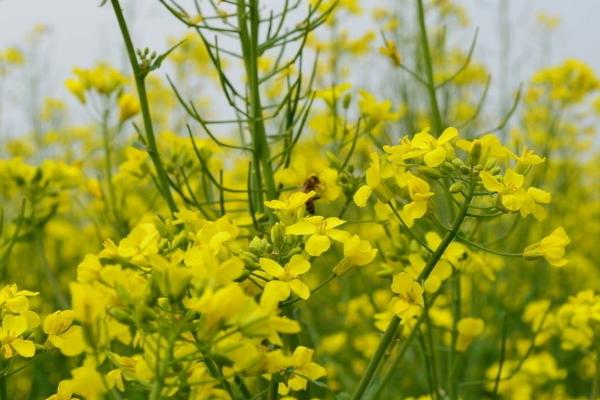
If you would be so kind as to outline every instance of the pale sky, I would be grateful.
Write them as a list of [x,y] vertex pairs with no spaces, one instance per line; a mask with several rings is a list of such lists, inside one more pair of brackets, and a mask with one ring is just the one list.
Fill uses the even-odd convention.
[[[590,64],[600,75],[600,52],[598,46],[600,35],[600,0],[457,0],[467,8],[473,27],[479,27],[480,35],[475,58],[486,60],[494,68],[498,67],[499,1],[508,2],[511,30],[511,47],[515,49],[512,61],[514,86],[536,67],[557,63],[568,57],[580,58]],[[99,0],[0,0],[0,49],[13,45],[23,45],[35,24],[45,24],[52,31],[44,45],[43,60],[45,86],[42,91],[59,97],[65,94],[62,83],[74,66],[90,67],[96,61],[107,60],[120,64],[121,44],[118,30],[109,6],[98,8]],[[165,47],[165,37],[178,35],[183,32],[182,26],[163,10],[155,0],[123,0],[124,6],[135,14],[133,30],[137,47],[150,46],[159,51]],[[560,15],[561,24],[551,41],[553,46],[544,60],[533,59],[531,50],[539,47],[541,31],[535,29],[536,13],[541,10],[552,15]],[[390,0],[363,0],[362,4],[384,5]],[[10,115],[10,108],[5,105],[3,113]],[[468,48],[468,36],[466,31],[464,48]],[[182,5],[191,0],[181,0]],[[18,100],[14,97],[4,102]],[[266,2],[279,0],[262,0]]]

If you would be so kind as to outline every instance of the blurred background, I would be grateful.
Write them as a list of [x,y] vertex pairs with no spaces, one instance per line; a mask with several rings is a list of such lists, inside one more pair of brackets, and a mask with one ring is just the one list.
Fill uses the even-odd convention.
[[[74,102],[62,84],[74,66],[89,67],[99,61],[107,61],[127,71],[127,66],[118,30],[109,7],[99,8],[100,0],[0,0],[0,49],[16,46],[25,52],[29,61],[28,66],[0,86],[0,107],[3,111],[0,121],[0,135],[11,136],[27,129],[28,110],[37,108],[33,102],[46,96],[64,97]],[[600,15],[600,1],[594,0],[565,1],[561,0],[459,0],[455,2],[464,7],[469,23],[459,37],[464,40],[463,48],[467,51],[475,30],[479,30],[474,58],[486,65],[492,73],[493,81],[490,99],[508,98],[521,81],[527,81],[533,71],[541,67],[559,63],[567,58],[577,58],[583,60],[596,70],[600,70],[600,52],[589,50],[600,33],[600,28],[597,22]],[[124,3],[138,48],[148,46],[157,51],[167,47],[164,37],[180,37],[185,32],[181,25],[161,7],[157,0],[125,0]],[[365,17],[347,23],[361,25],[352,27],[352,33],[376,30],[376,26],[368,26]],[[373,4],[379,7],[388,4],[389,0],[375,0]],[[279,0],[263,0],[263,4]]]

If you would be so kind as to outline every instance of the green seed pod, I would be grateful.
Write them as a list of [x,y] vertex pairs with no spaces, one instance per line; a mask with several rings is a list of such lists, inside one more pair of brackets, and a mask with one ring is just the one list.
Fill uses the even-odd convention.
[[497,175],[501,173],[502,171],[500,167],[497,166],[493,168],[490,171],[490,173],[493,175]]

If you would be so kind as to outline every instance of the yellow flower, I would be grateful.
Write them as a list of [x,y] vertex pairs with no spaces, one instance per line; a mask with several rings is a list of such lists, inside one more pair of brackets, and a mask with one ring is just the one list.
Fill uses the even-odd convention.
[[105,295],[97,290],[90,284],[86,284],[71,282],[70,287],[72,302],[72,307],[76,319],[82,322],[93,324],[99,319],[104,317],[106,313],[106,308],[108,300]]
[[354,203],[359,207],[365,207],[369,198],[374,191],[381,196],[385,200],[391,197],[391,194],[389,190],[382,181],[390,176],[392,172],[389,168],[382,167],[378,153],[370,153],[371,162],[369,168],[366,170],[365,175],[366,185],[361,186],[355,193],[353,197]]
[[378,123],[388,121],[395,121],[401,118],[401,113],[392,111],[392,104],[390,100],[380,101],[372,94],[364,90],[360,90],[359,93],[360,97],[359,104],[359,108],[362,115],[369,118],[371,126],[373,126]]
[[0,306],[4,307],[9,311],[16,314],[23,314],[28,312],[29,306],[29,301],[27,297],[37,296],[39,293],[26,290],[18,290],[17,285],[15,284],[11,284],[3,287],[0,291]]
[[0,330],[0,340],[2,356],[6,359],[9,359],[13,357],[17,354],[23,357],[33,357],[35,353],[35,346],[34,342],[19,337],[28,330],[28,321],[23,315],[9,315],[4,316]]
[[469,152],[471,152],[475,142],[478,141],[481,148],[481,153],[479,158],[480,164],[484,163],[488,160],[494,160],[501,162],[508,160],[510,158],[516,158],[515,154],[507,148],[503,146],[498,138],[492,134],[488,134],[472,141],[468,141],[463,139],[459,139],[456,144],[457,147]]
[[85,93],[87,89],[84,82],[79,79],[75,78],[70,78],[65,81],[65,86],[82,104],[86,104],[86,95]]
[[330,238],[342,242],[349,234],[346,232],[335,228],[345,223],[345,221],[335,217],[325,219],[321,216],[307,217],[300,221],[286,228],[285,233],[291,235],[309,236],[305,244],[305,248],[308,254],[312,256],[319,256],[330,248]]
[[419,315],[424,305],[423,292],[422,286],[407,272],[402,272],[395,275],[390,289],[398,296],[392,299],[391,308],[396,315],[404,321],[409,320]]
[[310,263],[303,257],[299,255],[294,255],[284,268],[278,263],[272,259],[264,258],[259,258],[259,264],[264,271],[275,278],[267,283],[264,289],[265,295],[282,300],[288,298],[291,292],[306,300],[310,295],[310,291],[307,285],[297,277],[309,271],[311,267]]
[[481,171],[479,175],[483,185],[487,191],[498,193],[503,207],[510,211],[519,211],[523,217],[532,214],[539,220],[543,219],[546,213],[544,208],[538,204],[546,204],[551,202],[551,195],[543,190],[537,188],[531,187],[526,190],[523,188],[524,180],[524,176],[508,168],[501,182],[488,171]]
[[71,325],[76,314],[71,310],[57,311],[47,316],[44,321],[43,328],[44,332],[48,335],[48,342],[60,350],[65,356],[75,356],[82,353],[85,349],[85,343],[81,326]]
[[428,199],[434,195],[434,193],[430,191],[430,185],[424,180],[410,173],[406,174],[409,195],[412,201],[405,205],[404,205],[401,212],[401,216],[407,226],[412,227],[415,220],[424,216],[427,211],[427,205]]
[[377,254],[377,250],[373,248],[369,242],[365,240],[361,240],[358,235],[354,235],[343,240],[343,247],[344,257],[333,269],[334,274],[341,276],[351,269],[356,266],[362,266],[371,263]]
[[18,65],[25,63],[25,58],[21,50],[15,47],[10,47],[0,53],[0,61],[5,61],[9,64]]
[[464,352],[475,338],[483,333],[485,325],[483,320],[476,318],[462,318],[457,325],[458,336],[456,344],[456,350],[460,352]]
[[274,210],[283,211],[294,211],[305,205],[307,201],[313,198],[317,193],[313,191],[307,193],[301,192],[296,192],[290,195],[287,199],[283,200],[272,200],[264,202],[265,206]]
[[118,101],[119,111],[119,121],[124,122],[138,113],[140,109],[139,101],[137,97],[129,93],[125,93],[120,96]]
[[456,128],[450,127],[445,129],[437,139],[429,133],[429,128],[426,128],[422,131],[414,135],[413,139],[411,141],[412,150],[408,151],[404,156],[404,159],[410,159],[422,156],[426,165],[433,168],[439,166],[445,161],[448,154],[448,150],[447,147],[454,138],[458,137],[458,132]]
[[307,388],[308,380],[314,381],[326,375],[326,369],[312,361],[314,352],[313,350],[303,346],[298,346],[292,355],[290,364],[291,370],[291,375],[288,379],[287,386],[280,384],[279,389],[279,394],[284,395],[288,393],[288,388],[294,391],[304,390]]
[[526,247],[523,253],[523,257],[527,260],[535,260],[543,257],[551,264],[558,267],[565,266],[568,262],[568,260],[564,258],[565,251],[565,247],[570,243],[570,239],[565,231],[563,227],[558,227],[548,236],[544,238],[539,242]]
[[340,100],[344,93],[351,89],[352,85],[349,83],[341,83],[329,88],[315,91],[315,97],[323,100],[331,107],[338,101]]
[[102,395],[106,392],[106,387],[104,386],[103,379],[99,372],[97,371],[95,363],[91,358],[87,358],[84,362],[83,366],[76,368],[71,371],[72,379],[67,380],[67,386],[66,390],[79,395],[86,399],[93,400],[97,400],[102,399]]

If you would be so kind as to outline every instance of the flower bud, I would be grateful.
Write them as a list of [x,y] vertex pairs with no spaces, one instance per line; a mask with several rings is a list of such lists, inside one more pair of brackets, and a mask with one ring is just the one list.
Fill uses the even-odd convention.
[[442,177],[442,174],[438,169],[424,166],[420,166],[415,169],[415,171],[417,174],[422,176],[426,178],[434,179],[438,179]]
[[343,98],[342,102],[342,106],[344,110],[346,110],[348,109],[350,105],[351,99],[352,98],[350,93],[347,93]]
[[479,140],[475,140],[472,145],[471,151],[470,151],[468,160],[470,165],[474,166],[478,164],[481,156],[481,141]]
[[456,168],[460,168],[465,166],[465,163],[459,158],[454,158],[451,162]]
[[490,158],[486,161],[485,165],[485,169],[487,170],[490,170],[496,166],[496,159],[492,158]]
[[250,242],[248,246],[249,250],[253,253],[257,255],[261,255],[265,253],[267,248],[268,242],[264,239],[255,236]]
[[119,322],[120,322],[126,325],[134,325],[135,321],[133,317],[125,310],[121,308],[112,308],[108,310],[108,314]]
[[463,189],[463,185],[462,182],[456,182],[452,184],[449,189],[450,193],[458,193]]
[[275,248],[279,248],[284,244],[285,238],[285,234],[283,226],[279,223],[276,223],[271,229],[270,233],[271,237],[271,241],[275,247]]
[[391,199],[393,197],[393,193],[390,190],[383,182],[380,184],[375,188],[374,189],[374,193],[379,200],[383,203],[388,203]]

